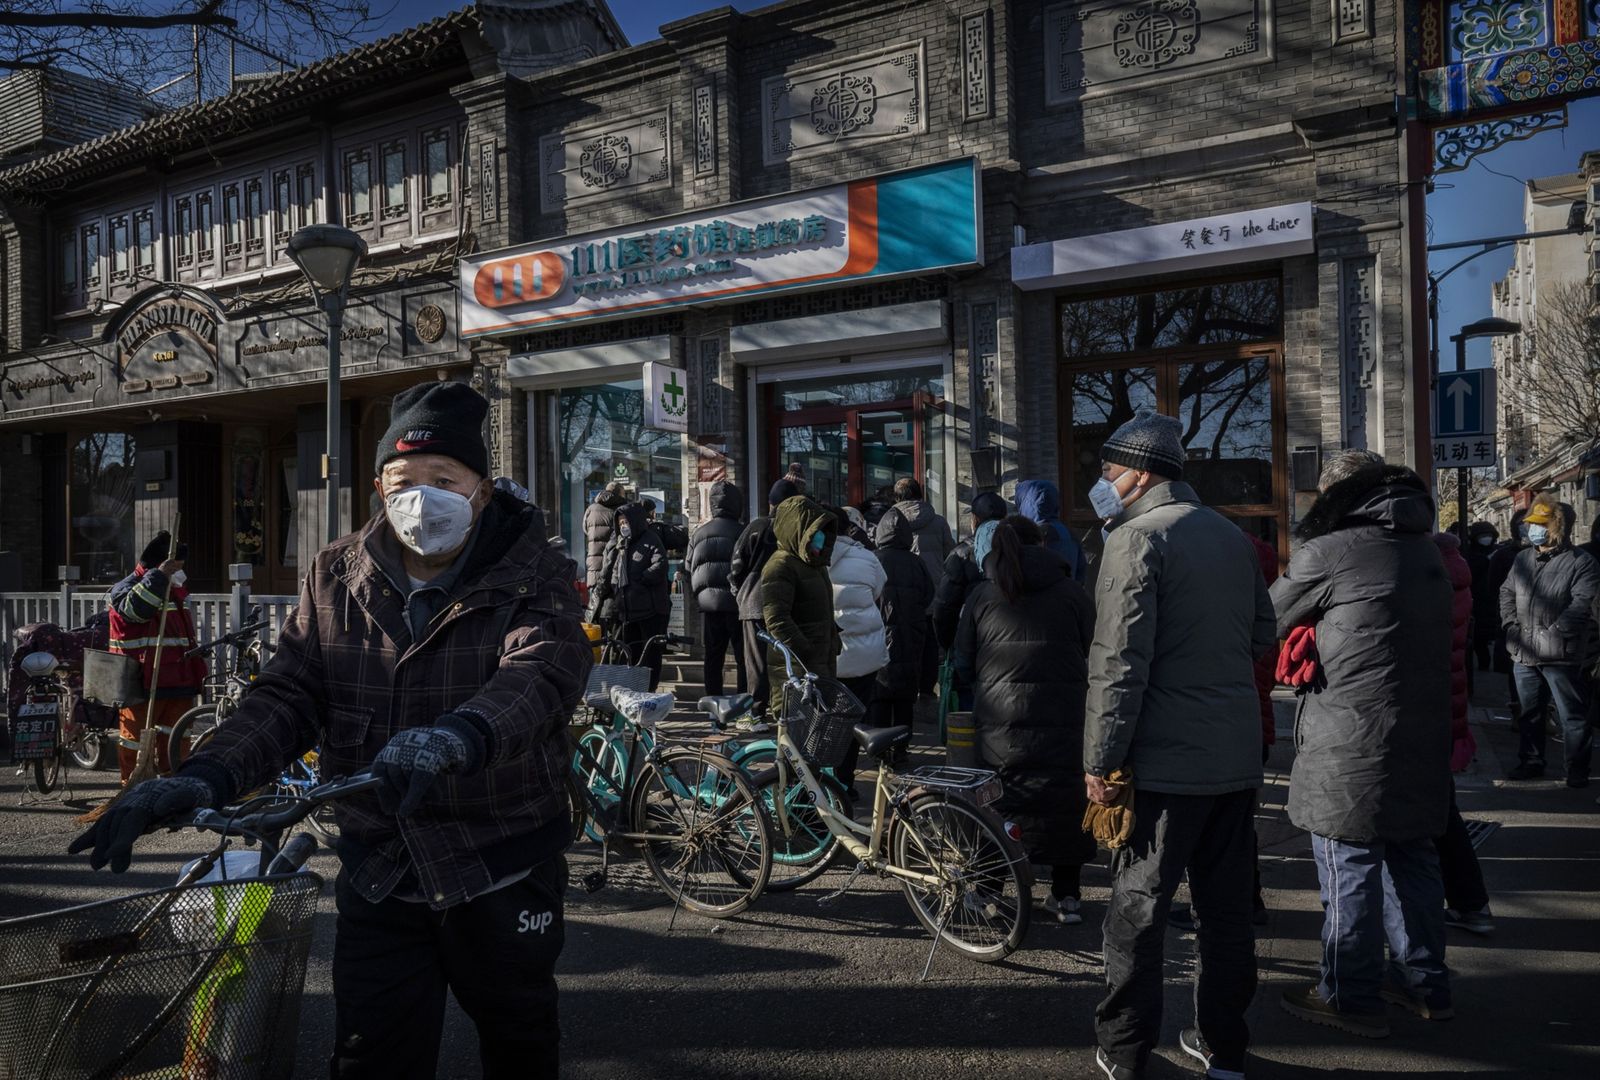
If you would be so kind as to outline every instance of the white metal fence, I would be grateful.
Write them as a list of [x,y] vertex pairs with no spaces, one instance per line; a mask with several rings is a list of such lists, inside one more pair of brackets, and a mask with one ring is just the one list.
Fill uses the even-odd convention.
[[[107,592],[92,588],[73,591],[0,593],[0,699],[4,696],[17,629],[35,623],[53,623],[71,628],[86,625],[91,617],[107,607]],[[261,616],[270,623],[261,636],[268,645],[275,645],[278,632],[299,598],[292,595],[258,595],[241,588],[232,594],[191,594],[187,599],[200,641],[209,641],[244,624],[253,608],[260,606]],[[211,661],[213,675],[224,674],[231,657],[213,654]],[[70,618],[61,619],[64,604]]]

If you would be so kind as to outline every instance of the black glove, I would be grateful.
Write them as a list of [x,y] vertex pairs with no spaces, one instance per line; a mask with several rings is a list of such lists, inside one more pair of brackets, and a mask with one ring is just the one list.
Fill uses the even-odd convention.
[[91,868],[100,869],[109,862],[112,872],[121,873],[129,867],[132,845],[146,833],[186,817],[202,807],[214,808],[220,800],[210,784],[194,775],[146,780],[136,785],[114,803],[104,815],[69,845],[68,852],[74,855],[93,847],[90,859]]
[[481,768],[484,755],[481,735],[476,737],[467,725],[459,722],[448,726],[416,727],[397,733],[374,758],[370,771],[382,781],[376,792],[383,811],[399,817],[409,816],[419,807],[439,776],[458,773],[471,774]]

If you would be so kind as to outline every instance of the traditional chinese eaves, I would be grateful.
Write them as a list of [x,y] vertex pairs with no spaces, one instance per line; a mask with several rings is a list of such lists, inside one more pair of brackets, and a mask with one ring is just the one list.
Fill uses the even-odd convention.
[[42,194],[149,159],[168,157],[212,140],[218,136],[260,128],[331,97],[342,96],[368,86],[394,82],[413,74],[417,68],[466,59],[461,35],[479,33],[480,25],[475,8],[468,7],[430,22],[272,78],[254,81],[218,98],[177,109],[140,123],[0,172],[0,194]]

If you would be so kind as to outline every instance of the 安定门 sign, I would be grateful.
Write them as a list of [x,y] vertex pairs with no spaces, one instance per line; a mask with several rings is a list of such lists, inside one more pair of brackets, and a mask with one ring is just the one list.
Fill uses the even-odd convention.
[[647,427],[676,432],[687,432],[688,396],[686,370],[654,362],[646,362],[643,367],[644,422]]
[[1311,203],[1297,203],[1012,248],[1012,281],[1019,289],[1030,290],[1099,283],[1128,277],[1192,271],[1226,265],[1314,253],[1314,211]]
[[536,330],[699,303],[738,300],[775,292],[922,273],[982,263],[981,178],[976,158],[963,159],[690,214],[486,253],[460,262],[462,333],[467,337]]

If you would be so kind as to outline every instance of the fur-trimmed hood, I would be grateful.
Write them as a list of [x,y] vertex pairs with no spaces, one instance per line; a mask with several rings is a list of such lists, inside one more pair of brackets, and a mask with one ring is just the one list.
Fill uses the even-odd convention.
[[1435,507],[1427,486],[1414,471],[1404,466],[1371,464],[1330,487],[1319,496],[1296,531],[1300,540],[1309,540],[1348,528],[1377,525],[1398,532],[1429,533],[1435,517]]

